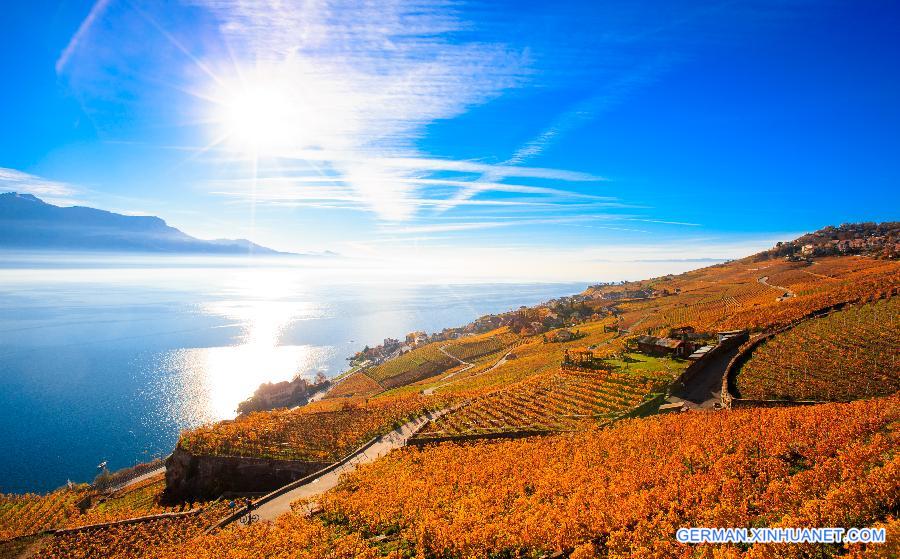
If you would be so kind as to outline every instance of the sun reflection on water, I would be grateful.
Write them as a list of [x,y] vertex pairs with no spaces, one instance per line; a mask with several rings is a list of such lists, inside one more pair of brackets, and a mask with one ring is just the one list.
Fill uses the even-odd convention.
[[280,345],[285,332],[295,321],[321,318],[327,314],[321,304],[290,299],[302,293],[301,286],[294,285],[282,276],[249,271],[235,277],[222,293],[214,294],[225,298],[200,304],[196,312],[226,320],[222,327],[239,329],[234,345],[214,347],[178,349],[170,353],[164,366],[175,374],[169,380],[175,385],[168,388],[177,395],[168,407],[179,423],[184,426],[233,417],[238,403],[250,396],[261,383],[289,380],[299,375],[312,377],[333,354],[334,348],[327,346],[297,345]]

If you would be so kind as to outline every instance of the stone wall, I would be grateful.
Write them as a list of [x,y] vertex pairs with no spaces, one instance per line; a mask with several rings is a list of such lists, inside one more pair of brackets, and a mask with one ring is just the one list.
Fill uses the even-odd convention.
[[166,496],[177,499],[202,498],[215,498],[226,492],[269,492],[329,466],[331,462],[316,462],[228,456],[196,456],[181,449],[176,449],[166,461]]
[[738,353],[729,363],[726,368],[722,381],[722,402],[724,407],[730,409],[736,407],[742,407],[735,402],[740,399],[734,397],[736,390],[736,374],[740,369],[752,355],[753,351],[763,343],[777,334],[790,328],[791,327],[784,327],[768,333],[758,335],[752,340],[745,344]]

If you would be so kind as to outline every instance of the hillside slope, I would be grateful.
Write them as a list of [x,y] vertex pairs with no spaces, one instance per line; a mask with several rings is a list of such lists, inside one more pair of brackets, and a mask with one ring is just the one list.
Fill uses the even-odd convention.
[[392,453],[346,477],[337,489],[325,497],[323,515],[308,519],[300,511],[284,515],[273,524],[233,525],[213,535],[199,535],[186,520],[184,529],[143,525],[97,531],[77,538],[66,537],[46,543],[47,557],[62,558],[103,556],[112,559],[262,557],[274,559],[331,557],[335,559],[429,557],[538,557],[556,551],[570,552],[573,559],[604,558],[721,557],[769,558],[830,557],[849,553],[855,557],[890,557],[887,545],[726,545],[689,545],[676,542],[675,531],[684,526],[731,527],[768,526],[888,526],[890,542],[898,536],[897,520],[891,518],[900,505],[900,439],[900,401],[895,397],[877,401],[792,408],[688,414],[627,422],[610,429],[499,443],[443,444],[420,451],[412,448]]

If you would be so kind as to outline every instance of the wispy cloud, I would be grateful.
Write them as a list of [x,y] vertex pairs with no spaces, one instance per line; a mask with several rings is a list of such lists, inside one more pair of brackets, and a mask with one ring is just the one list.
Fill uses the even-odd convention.
[[82,41],[96,21],[103,13],[111,0],[97,0],[90,11],[57,59],[55,66],[56,73],[61,74],[64,70],[70,59],[77,49]]
[[[144,95],[132,81],[165,83],[192,96],[194,111],[182,124],[205,127],[209,134],[208,145],[182,146],[206,161],[227,160],[217,174],[255,178],[271,160],[277,163],[274,172],[289,176],[292,163],[315,169],[319,177],[337,176],[355,198],[330,201],[358,203],[384,221],[401,222],[414,219],[423,208],[440,208],[433,189],[446,186],[443,199],[455,199],[454,207],[482,192],[585,198],[564,183],[602,182],[605,178],[578,171],[525,166],[525,151],[500,166],[475,160],[460,160],[421,152],[418,145],[433,123],[453,119],[531,80],[530,51],[484,34],[475,39],[460,4],[441,0],[359,2],[348,0],[325,2],[270,0],[196,0],[212,17],[213,25],[178,26],[176,17],[151,4],[125,4],[109,10],[109,0],[98,0],[57,61],[59,73],[78,61],[77,87],[96,87],[95,97],[109,96],[102,88],[117,82],[138,98]],[[112,31],[147,34],[147,43],[121,51],[107,47],[117,41]],[[148,68],[141,56],[164,60],[166,73],[135,74],[130,68]],[[552,181],[553,185],[505,184],[509,178]],[[242,167],[233,163],[247,154],[247,133],[256,155]],[[73,58],[74,53],[93,46],[92,57]],[[183,67],[174,72],[170,61],[180,59]],[[475,176],[444,177],[449,173]],[[484,177],[473,187],[477,174]]]
[[383,219],[400,221],[411,218],[417,210],[415,177],[430,163],[419,159],[415,144],[432,122],[457,116],[520,83],[526,64],[521,55],[502,44],[460,41],[458,35],[466,26],[453,4],[444,2],[298,2],[216,1],[205,3],[221,23],[220,28],[233,59],[225,64],[208,64],[221,78],[201,95],[226,108],[234,91],[261,83],[287,93],[289,111],[279,116],[291,133],[276,145],[266,146],[280,156],[308,160],[309,150],[318,150],[329,172],[337,173]]
[[[283,176],[276,175],[245,179],[223,179],[211,181],[208,185],[212,193],[223,197],[231,202],[256,206],[268,205],[298,208],[336,209],[371,212],[371,203],[365,193],[360,193],[345,176],[322,177],[313,175]],[[443,216],[437,223],[468,219],[534,219],[540,216],[544,218],[562,213],[587,212],[615,208],[620,209],[636,207],[610,197],[585,194],[555,188],[500,183],[486,186],[503,193],[502,197],[461,200],[457,205],[467,207],[465,214]],[[414,185],[417,193],[406,197],[406,202],[418,208],[437,208],[446,203],[446,193],[469,183],[452,179],[397,179],[394,184],[378,185],[377,178],[370,178],[372,186],[388,188],[397,184],[401,186]],[[403,234],[405,223],[430,219],[424,214],[414,219],[401,223],[387,221],[382,223],[382,228],[395,229]],[[445,231],[462,231],[468,228],[452,225]]]
[[76,199],[80,191],[75,187],[67,183],[48,179],[13,169],[0,167],[0,191],[5,192],[9,191],[13,192],[33,194],[51,203],[65,205],[72,205],[77,203]]
[[514,227],[530,227],[542,225],[562,225],[566,224],[587,227],[611,230],[645,233],[649,231],[625,227],[597,224],[597,222],[613,222],[621,220],[628,220],[628,218],[611,214],[595,214],[593,215],[579,215],[545,218],[513,219],[452,223],[443,223],[420,225],[392,227],[388,230],[391,234],[398,235],[468,231]]
[[602,87],[600,91],[565,111],[554,119],[551,125],[521,147],[505,163],[509,165],[520,165],[539,155],[560,138],[577,127],[597,117],[599,113],[622,101],[636,89],[652,81],[669,65],[667,56],[662,56],[650,63],[639,66],[618,77]]
[[[279,196],[305,196],[312,192],[317,192],[346,195],[348,189],[353,187],[352,180],[345,176],[320,176],[280,174],[275,176],[267,176],[247,178],[223,179],[210,181],[210,185],[220,185],[230,188],[234,191],[248,193],[248,186],[254,186],[258,189],[278,189]],[[614,197],[601,196],[548,187],[517,184],[495,183],[483,183],[484,189],[492,191],[519,194],[539,195],[596,200],[614,200]],[[420,189],[430,189],[444,187],[466,187],[471,182],[460,180],[405,177],[386,179],[373,175],[364,179],[374,184],[384,180],[384,186],[389,187],[387,183],[414,186]]]
[[599,113],[620,102],[629,94],[639,87],[653,80],[668,64],[668,56],[663,56],[652,62],[628,71],[627,73],[605,85],[601,91],[578,103],[555,118],[552,123],[535,137],[525,143],[508,159],[501,164],[487,171],[479,178],[461,190],[440,207],[440,211],[446,211],[475,196],[492,189],[488,186],[506,178],[510,169],[525,163],[538,156],[567,133],[595,118]]
[[[512,26],[506,10],[441,0],[381,1],[333,0],[191,0],[186,11],[156,4],[97,0],[57,61],[57,71],[73,74],[87,66],[102,74],[92,81],[94,97],[115,103],[145,101],[144,92],[166,89],[170,95],[153,98],[179,101],[148,116],[163,129],[186,128],[191,132],[162,142],[207,166],[192,176],[208,193],[225,198],[229,210],[242,203],[374,213],[374,226],[412,235],[414,227],[452,227],[446,232],[463,231],[462,224],[482,224],[554,218],[634,206],[612,195],[616,187],[597,169],[593,172],[539,165],[554,145],[661,76],[684,52],[670,46],[710,40],[698,26],[728,8],[690,11],[672,7],[651,12],[633,3],[614,3],[561,10],[538,8],[519,23],[540,34],[540,41]],[[535,133],[498,164],[496,155],[423,141],[446,121],[465,115],[523,87],[547,91],[580,92],[581,99],[543,122],[530,115],[525,119]],[[620,220],[679,227],[699,224],[644,214]],[[142,36],[122,50],[119,35]],[[72,80],[72,87],[85,87],[87,79]]]

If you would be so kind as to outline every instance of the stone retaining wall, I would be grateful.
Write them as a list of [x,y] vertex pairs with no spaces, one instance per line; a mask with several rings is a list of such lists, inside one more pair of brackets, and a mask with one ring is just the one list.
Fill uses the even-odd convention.
[[738,399],[734,397],[735,381],[735,374],[752,355],[753,351],[760,345],[777,334],[783,332],[791,327],[787,326],[765,334],[758,335],[744,346],[727,365],[722,380],[722,389],[721,396],[723,407],[730,409],[736,407],[742,407],[741,404],[734,405]]
[[329,466],[331,462],[317,462],[229,456],[196,456],[182,449],[176,449],[166,461],[166,495],[176,499],[205,498],[215,498],[226,492],[261,492],[266,493],[302,478]]
[[[268,493],[253,501],[253,507],[256,508],[296,488],[306,484],[318,478],[339,468],[360,454],[363,453],[377,441],[381,437],[377,436],[371,439],[355,450],[340,460],[282,486]],[[223,518],[218,522],[206,530],[207,533],[212,533],[237,520],[246,513],[246,509],[241,509]]]

